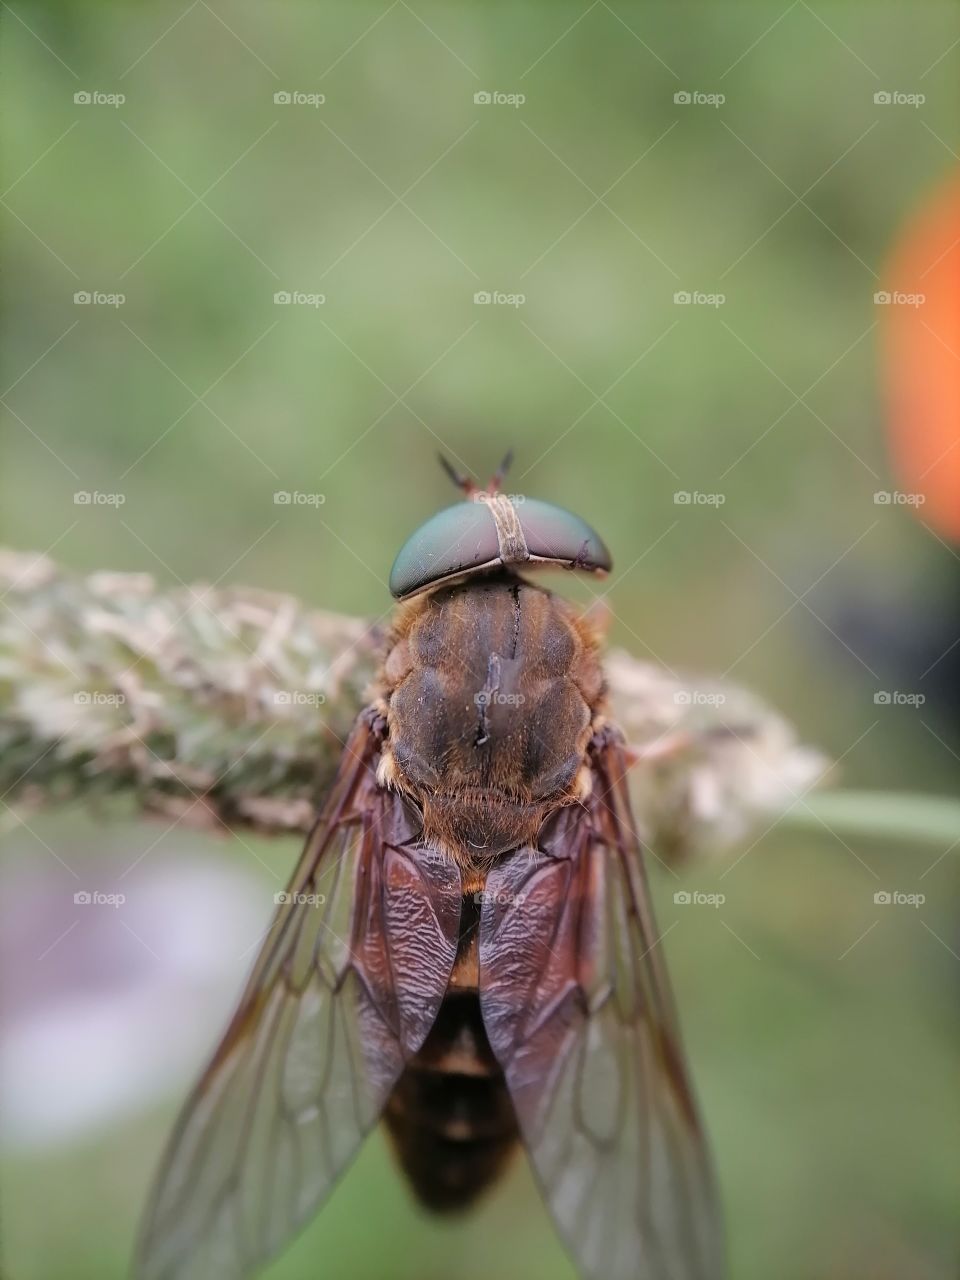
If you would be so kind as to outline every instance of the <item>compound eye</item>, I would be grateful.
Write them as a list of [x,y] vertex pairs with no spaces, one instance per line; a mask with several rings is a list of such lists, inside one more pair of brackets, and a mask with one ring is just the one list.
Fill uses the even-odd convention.
[[525,499],[515,505],[531,557],[537,560],[562,564],[576,568],[601,573],[608,572],[612,566],[612,560],[609,552],[599,535],[581,518],[555,505],[534,499]]
[[441,511],[418,529],[406,542],[394,561],[390,576],[390,590],[396,598],[403,599],[449,579],[466,576],[502,565],[526,567],[548,564],[603,574],[612,567],[611,557],[603,541],[589,525],[579,517],[555,505],[532,499],[480,494],[476,500],[461,503]]
[[394,597],[401,599],[449,577],[498,564],[500,555],[496,525],[487,505],[480,502],[462,502],[439,512],[418,529],[406,542],[396,557],[390,573],[389,588]]

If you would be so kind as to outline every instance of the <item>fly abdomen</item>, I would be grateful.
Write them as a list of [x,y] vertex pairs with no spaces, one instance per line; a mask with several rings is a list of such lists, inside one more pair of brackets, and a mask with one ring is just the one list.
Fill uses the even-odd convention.
[[466,1209],[500,1174],[517,1144],[518,1129],[504,1079],[487,1040],[475,991],[448,995],[427,1041],[398,1082],[387,1105],[386,1118],[401,1163],[421,1204],[435,1212]]

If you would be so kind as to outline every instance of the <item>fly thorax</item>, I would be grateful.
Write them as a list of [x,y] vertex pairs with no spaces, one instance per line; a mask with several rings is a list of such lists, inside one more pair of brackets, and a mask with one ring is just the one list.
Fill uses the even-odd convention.
[[422,808],[426,833],[444,844],[459,847],[471,858],[494,856],[534,839],[547,808],[577,798],[585,749],[603,693],[596,642],[568,604],[506,572],[488,579],[437,590],[401,613],[384,667],[393,783],[413,796]]

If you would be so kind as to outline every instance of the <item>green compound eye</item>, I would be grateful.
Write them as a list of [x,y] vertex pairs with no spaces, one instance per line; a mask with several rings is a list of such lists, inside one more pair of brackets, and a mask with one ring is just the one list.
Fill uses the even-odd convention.
[[481,491],[467,501],[442,510],[420,527],[405,543],[392,566],[389,585],[392,594],[401,600],[451,578],[462,577],[507,564],[527,565],[550,564],[601,574],[613,567],[608,550],[596,532],[579,517],[555,505],[537,500]]

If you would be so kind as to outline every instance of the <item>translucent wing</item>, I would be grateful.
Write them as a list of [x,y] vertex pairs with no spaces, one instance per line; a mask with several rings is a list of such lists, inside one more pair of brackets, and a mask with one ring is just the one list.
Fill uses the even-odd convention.
[[436,1017],[455,959],[461,902],[459,872],[451,861],[424,849],[418,838],[419,820],[400,797],[376,786],[378,740],[363,715],[351,735],[332,791],[275,916],[233,1019],[182,1113],[166,1154],[141,1238],[136,1274],[142,1280],[237,1280],[273,1254],[315,1210],[378,1117],[406,1061],[419,1049]]
[[487,1035],[503,1069],[529,1157],[556,1225],[585,1277],[598,1280],[716,1280],[724,1274],[722,1240],[705,1143],[684,1062],[675,1013],[653,921],[640,850],[627,800],[622,747],[612,740],[592,754],[593,794],[584,804],[561,809],[546,823],[538,850],[521,849],[496,866],[487,879],[480,925],[480,999]]

